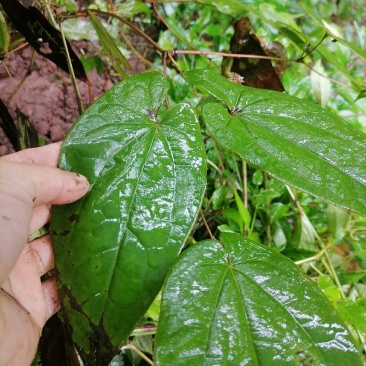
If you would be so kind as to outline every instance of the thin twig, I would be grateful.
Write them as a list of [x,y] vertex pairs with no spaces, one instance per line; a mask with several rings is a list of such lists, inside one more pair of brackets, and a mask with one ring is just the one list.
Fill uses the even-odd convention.
[[223,177],[223,174],[219,167],[209,159],[207,159],[207,163],[213,167],[218,173],[221,176],[219,177]]
[[173,50],[171,51],[165,51],[167,52],[173,54],[171,55],[182,54],[192,54],[204,56],[209,55],[225,57],[240,58],[262,59],[265,59],[277,61],[297,61],[294,59],[281,58],[275,57],[258,55],[246,54],[237,54],[221,52],[212,51],[208,51],[186,50]]
[[248,210],[248,184],[247,167],[246,160],[242,159],[242,172],[243,190],[243,199],[244,205]]
[[131,344],[124,346],[120,349],[129,349],[135,352],[148,363],[153,366],[154,366],[154,363],[142,352],[137,348]]
[[298,60],[298,62],[303,62],[303,60],[313,52],[328,36],[326,32],[325,34],[321,40],[309,51],[303,56],[301,56]]
[[157,328],[156,326],[153,326],[149,327],[135,328],[133,332],[132,331],[131,336],[152,335],[156,334]]
[[[7,99],[5,103],[7,106],[11,100],[14,96],[19,90],[28,77],[31,73],[33,69],[34,66],[36,53],[35,50],[33,50],[30,63],[26,73],[17,85],[13,91]],[[10,75],[11,79],[13,78]]]
[[318,261],[328,249],[330,245],[329,243],[327,246],[326,246],[322,249],[315,255],[298,261],[293,262],[297,265],[300,265],[311,262],[316,261]]
[[67,62],[72,82],[76,96],[79,112],[81,114],[83,113],[84,109],[82,102],[80,93],[77,84],[74,71],[68,50],[68,48],[62,26],[61,21],[59,21],[59,27],[63,42],[65,50]]
[[125,34],[121,31],[120,34],[123,39],[125,44],[129,47],[132,53],[140,60],[146,64],[150,66],[152,66],[152,63],[139,53],[136,49],[128,39]]
[[7,52],[5,56],[6,57],[7,57],[13,53],[14,53],[21,50],[22,49],[23,49],[30,45],[28,44],[30,43],[26,42],[18,46],[10,51]]
[[[273,220],[270,214],[270,200],[267,196],[266,199],[266,212],[270,218],[270,221],[268,227],[267,225],[266,233],[267,231],[268,244],[269,248],[271,245],[272,237],[272,233],[271,226],[273,222]],[[264,189],[267,190],[267,180],[268,176],[266,172],[265,171],[263,175],[264,185]]]
[[346,88],[353,89],[349,86],[348,86],[345,84],[326,75],[324,75],[317,70],[315,69],[307,63],[305,62],[303,62],[304,65],[312,71],[325,78],[333,82]]
[[170,53],[170,52],[165,53],[167,54],[170,60],[173,64],[176,69],[176,70],[183,78],[183,73],[179,66],[176,62],[173,57]]
[[202,209],[200,209],[200,215],[202,219],[206,229],[211,239],[214,240],[215,238],[212,233],[204,216]]
[[123,23],[127,25],[134,30],[144,38],[153,46],[160,52],[163,54],[165,51],[150,37],[131,22],[124,18],[115,14],[112,12],[107,12],[96,10],[89,9],[91,10],[89,11],[97,12],[95,13],[113,17],[119,20]]

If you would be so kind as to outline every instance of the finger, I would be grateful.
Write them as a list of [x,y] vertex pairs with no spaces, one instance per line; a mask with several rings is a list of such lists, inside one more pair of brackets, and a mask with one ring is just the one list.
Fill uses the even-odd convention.
[[53,315],[59,310],[60,310],[60,305],[58,296],[56,279],[53,276],[46,281],[43,282],[42,285],[43,290],[47,304],[48,308],[48,318],[49,318]]
[[38,264],[39,272],[39,277],[40,277],[47,273],[55,267],[53,249],[52,243],[49,235],[45,235],[32,241],[28,245],[29,251],[25,254],[28,256],[34,256]]
[[31,220],[29,234],[32,234],[41,228],[47,223],[50,221],[51,213],[51,206],[49,205],[44,205],[33,208],[33,212],[32,218]]
[[32,148],[24,150],[11,154],[5,156],[0,159],[9,161],[18,162],[28,163],[42,165],[57,166],[58,159],[61,146],[61,143],[56,143],[36,148]]
[[1,187],[2,191],[7,190],[9,195],[16,196],[16,198],[31,200],[32,205],[36,207],[45,204],[63,204],[72,202],[82,197],[87,192],[89,185],[86,178],[78,174],[68,172],[52,167],[4,161],[0,161]]

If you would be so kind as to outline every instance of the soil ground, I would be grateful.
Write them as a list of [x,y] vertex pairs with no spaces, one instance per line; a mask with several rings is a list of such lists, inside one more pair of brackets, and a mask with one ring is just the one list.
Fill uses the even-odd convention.
[[[70,76],[44,57],[36,55],[33,68],[19,89],[16,88],[28,71],[33,52],[32,48],[28,46],[22,50],[7,56],[0,66],[0,97],[7,106],[15,122],[16,120],[16,108],[26,115],[38,133],[47,143],[61,141],[69,129],[79,116],[77,100]],[[94,100],[114,85],[108,73],[98,74],[95,69],[87,74],[92,86],[92,92]],[[79,55],[81,51],[87,55],[95,53],[96,48],[92,43],[80,42],[73,44],[74,51]],[[11,145],[0,128],[0,156],[8,154],[14,151]],[[88,84],[78,81],[78,85],[85,109],[90,104]],[[8,103],[9,98],[16,89],[16,92]]]

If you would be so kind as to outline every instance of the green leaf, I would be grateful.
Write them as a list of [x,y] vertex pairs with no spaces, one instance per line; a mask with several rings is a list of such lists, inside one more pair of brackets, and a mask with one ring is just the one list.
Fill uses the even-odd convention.
[[295,46],[301,50],[304,50],[306,46],[307,46],[311,43],[308,39],[298,28],[282,22],[277,20],[276,25],[280,32],[284,34],[286,36],[292,41]]
[[186,80],[192,84],[202,86],[227,105],[212,103],[205,105],[202,110],[203,117],[214,139],[228,149],[234,151],[250,164],[257,168],[265,171],[282,181],[334,204],[366,215],[366,135],[342,119],[330,112],[308,102],[281,93],[251,88],[235,84],[218,74],[217,70],[195,70],[185,74]]
[[298,365],[303,364],[335,366],[342,365],[362,365],[361,358],[346,327],[324,295],[289,259],[262,245],[256,244],[237,234],[222,233],[220,242],[208,240],[191,247],[182,254],[170,271],[163,291],[161,315],[157,333],[156,345],[155,364],[159,366],[172,365],[282,365],[287,364]]
[[304,249],[310,251],[316,251],[319,249],[317,245],[317,237],[316,232],[312,224],[309,219],[306,215],[301,215],[300,217],[299,224],[301,225],[300,234],[298,245],[299,250],[300,249]]
[[215,190],[212,195],[212,206],[214,210],[219,210],[223,204],[226,198],[227,193],[227,189],[226,186],[221,186],[216,189]]
[[39,145],[38,134],[36,130],[29,120],[27,116],[26,116],[17,108],[16,110],[18,126],[17,132],[18,146],[19,150],[23,150],[29,148],[38,147]]
[[260,170],[256,170],[253,174],[252,179],[253,184],[257,185],[261,185],[263,182],[263,175],[261,171]]
[[228,224],[231,229],[235,231],[239,232],[243,234],[244,230],[244,222],[242,219],[238,210],[229,208],[224,210],[223,211],[223,217],[224,217],[228,220]]
[[323,274],[319,276],[317,280],[318,287],[323,290],[324,289],[328,288],[326,287],[334,286],[334,282],[333,281],[330,277],[329,275],[325,275]]
[[323,292],[326,297],[330,300],[334,302],[339,301],[342,297],[340,290],[333,282],[329,275],[325,275],[323,274],[318,277],[317,282],[318,286]]
[[[201,0],[200,3],[206,5],[216,7],[220,12],[234,16],[238,16],[242,14],[248,9],[247,5],[242,4],[241,1],[237,0]],[[177,0],[160,0],[159,3],[168,3],[177,2]],[[189,2],[192,0],[178,0],[178,2]]]
[[321,44],[317,47],[317,51],[331,64],[339,71],[351,81],[357,91],[363,90],[364,89],[363,80],[362,78],[356,78],[351,75],[349,69],[348,71],[347,65],[342,62],[338,59],[337,55],[329,50],[329,48],[322,44]]
[[10,42],[10,36],[8,28],[6,22],[2,13],[0,11],[0,52],[2,56],[6,54],[8,51],[9,46]]
[[332,236],[336,239],[341,239],[344,235],[344,228],[351,214],[342,209],[338,207],[329,204],[326,210],[326,216],[329,230]]
[[357,329],[366,334],[366,309],[362,306],[356,303],[349,298],[345,298],[338,303],[337,310],[344,320],[351,324]]
[[313,67],[310,76],[311,86],[316,102],[320,104],[321,107],[326,107],[331,94],[331,85],[330,80],[326,77],[326,73],[322,65],[321,60],[318,60]]
[[63,315],[84,362],[89,365],[102,365],[110,361],[116,349],[129,334],[151,304],[161,287],[166,273],[183,245],[190,231],[201,204],[206,182],[205,152],[198,120],[188,104],[177,104],[163,116],[157,114],[169,86],[162,74],[154,72],[136,75],[115,86],[89,107],[71,129],[62,146],[59,165],[61,169],[78,172],[86,176],[90,183],[90,191],[84,198],[70,205],[53,207],[51,231],[59,277],[60,295],[63,305]]
[[284,204],[280,202],[276,202],[276,203],[271,204],[270,208],[270,212],[272,220],[275,223],[279,221],[286,213],[289,209],[289,206]]
[[124,70],[121,66],[122,65],[131,71],[131,67],[126,59],[120,51],[115,42],[108,32],[103,26],[99,20],[92,11],[88,10],[87,9],[87,13],[93,26],[97,33],[101,45],[107,54],[113,66],[116,70],[122,77],[127,78],[128,76]]
[[243,222],[247,230],[249,226],[251,221],[251,217],[249,212],[247,208],[245,206],[243,202],[239,196],[235,187],[233,187],[234,195],[236,203],[241,219]]
[[366,277],[366,272],[364,271],[359,271],[357,272],[344,272],[337,274],[340,282],[343,285],[353,284],[358,282],[365,277]]
[[312,7],[304,2],[302,5],[303,9],[318,23],[320,27],[324,28],[324,33],[335,40],[346,46],[354,52],[365,60],[366,60],[366,50],[356,46],[353,44],[334,34],[331,30],[329,26],[326,26],[326,24],[321,17],[317,15],[317,14]]

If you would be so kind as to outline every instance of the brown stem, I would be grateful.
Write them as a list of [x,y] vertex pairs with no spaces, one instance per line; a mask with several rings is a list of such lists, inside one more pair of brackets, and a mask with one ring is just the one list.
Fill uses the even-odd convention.
[[[5,104],[8,105],[14,96],[19,90],[25,81],[31,73],[33,69],[34,65],[36,52],[33,50],[30,63],[26,73],[17,85],[6,101]],[[10,78],[12,78],[12,77],[9,73]],[[5,62],[4,65],[5,67]]]
[[94,13],[110,16],[115,18],[127,25],[148,41],[148,42],[160,52],[163,54],[165,51],[150,37],[131,22],[124,18],[115,14],[112,12],[107,12],[96,10],[89,10],[96,12]]
[[174,50],[170,51],[165,51],[167,52],[173,54],[171,55],[182,54],[192,54],[205,56],[206,55],[222,56],[222,57],[243,58],[262,59],[266,59],[278,61],[292,61],[290,60],[291,59],[266,56],[257,55],[243,54],[236,54],[220,52],[212,51],[207,51],[187,50]]
[[202,220],[209,235],[212,240],[216,239],[215,238],[212,233],[204,216],[202,209],[200,209],[200,215]]

